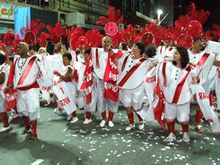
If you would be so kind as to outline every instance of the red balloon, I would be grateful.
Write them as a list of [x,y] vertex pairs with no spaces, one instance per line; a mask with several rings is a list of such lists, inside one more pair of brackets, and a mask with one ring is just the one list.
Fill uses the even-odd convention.
[[113,22],[109,22],[105,25],[105,29],[104,27],[106,34],[107,34],[111,36],[115,35],[119,30],[117,24]]
[[188,49],[190,49],[193,45],[193,37],[191,35],[187,34],[182,34],[178,37],[177,41],[177,45],[180,46],[184,47]]
[[192,35],[194,37],[199,37],[201,35],[202,31],[202,27],[201,23],[195,20],[191,21],[190,21],[187,27],[187,30],[188,34]]

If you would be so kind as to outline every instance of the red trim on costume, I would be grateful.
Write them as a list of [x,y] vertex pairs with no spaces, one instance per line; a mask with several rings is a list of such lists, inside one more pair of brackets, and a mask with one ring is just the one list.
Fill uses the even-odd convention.
[[31,58],[25,68],[19,80],[17,85],[22,85],[26,79],[34,63],[36,58],[38,57],[35,56]]
[[164,83],[164,86],[167,86],[166,79],[166,64],[168,63],[164,62],[162,66],[162,74],[164,82],[163,80]]
[[30,85],[25,87],[20,87],[16,89],[20,90],[28,90],[34,88],[39,88],[39,85],[36,80],[34,83]]
[[123,78],[118,84],[118,86],[122,87],[132,75],[138,68],[146,59],[145,58],[141,58],[138,63],[135,64],[127,73]]
[[99,61],[99,59],[98,48],[96,48],[96,68],[100,68]]
[[180,97],[184,84],[185,83],[188,76],[190,72],[195,66],[196,65],[189,65],[186,69],[187,73],[186,74],[179,83],[176,88],[172,102],[173,104],[177,104],[178,101]]
[[201,57],[201,58],[197,64],[198,66],[202,66],[206,61],[208,58],[210,54],[206,53]]
[[125,58],[122,65],[121,71],[123,71],[127,62],[128,58],[131,54],[128,54]]

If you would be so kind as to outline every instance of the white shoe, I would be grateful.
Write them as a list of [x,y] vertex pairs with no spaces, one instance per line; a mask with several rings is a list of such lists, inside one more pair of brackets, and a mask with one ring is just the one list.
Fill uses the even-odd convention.
[[190,142],[190,138],[188,133],[186,131],[185,133],[184,131],[182,140],[187,143]]
[[84,124],[88,124],[92,122],[92,120],[91,119],[87,119],[87,117],[83,123]]
[[103,120],[100,122],[100,127],[104,127],[106,122],[107,121]]
[[74,123],[78,121],[78,117],[73,117],[71,121],[70,122],[70,123]]
[[130,124],[129,126],[124,129],[127,131],[129,131],[135,128],[135,125],[133,124],[134,125]]
[[9,123],[14,119],[20,116],[18,115],[20,114],[13,113],[13,114],[9,116],[8,121]]
[[4,132],[12,129],[13,128],[9,125],[8,127],[4,127],[0,129],[0,132]]
[[110,127],[114,127],[114,123],[112,121],[108,121],[108,126]]
[[175,139],[176,141],[176,136],[172,133],[171,133],[168,135],[169,136],[164,139],[164,142],[169,142],[170,143],[174,141]]
[[139,131],[140,130],[143,130],[144,128],[144,123],[142,122],[140,122],[138,126]]
[[71,114],[67,116],[67,121],[71,121],[72,119],[72,115]]

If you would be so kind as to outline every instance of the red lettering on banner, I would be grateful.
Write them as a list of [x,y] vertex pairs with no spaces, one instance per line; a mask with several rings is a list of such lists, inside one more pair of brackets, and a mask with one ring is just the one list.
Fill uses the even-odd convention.
[[156,75],[155,75],[151,77],[146,77],[145,82],[147,83],[151,83],[156,81]]
[[199,97],[202,101],[204,99],[208,99],[209,97],[205,94],[207,93],[201,92],[199,93]]
[[62,79],[57,80],[59,81],[55,81],[53,82],[55,86],[59,84],[59,83],[63,81]]
[[65,106],[69,104],[70,102],[70,101],[69,97],[67,97],[59,101],[61,104],[61,106]]

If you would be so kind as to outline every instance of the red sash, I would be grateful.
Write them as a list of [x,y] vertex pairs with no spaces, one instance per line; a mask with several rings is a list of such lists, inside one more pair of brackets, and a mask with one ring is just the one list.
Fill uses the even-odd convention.
[[164,82],[163,80],[164,86],[168,85],[167,84],[166,81],[166,77],[165,72],[166,74],[165,70],[166,72],[166,64],[168,63],[164,62],[162,68],[162,74]]
[[96,48],[96,68],[100,68],[99,61],[99,59],[98,48]]
[[34,63],[36,58],[38,57],[35,56],[31,58],[25,68],[19,80],[17,85],[22,85],[26,79]]
[[201,58],[197,64],[195,65],[201,66],[205,63],[208,58],[210,54],[206,53],[201,57]]
[[128,72],[118,84],[119,87],[122,87],[127,81],[131,76],[138,68],[146,59],[145,58],[141,58],[138,63],[135,64]]
[[186,69],[187,73],[186,74],[182,79],[177,86],[177,88],[176,88],[172,102],[173,104],[177,104],[178,101],[183,88],[185,82],[190,72],[194,67],[195,69],[195,65],[189,65]]
[[127,62],[128,58],[131,54],[128,54],[125,58],[122,65],[121,71],[123,71]]

